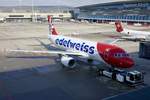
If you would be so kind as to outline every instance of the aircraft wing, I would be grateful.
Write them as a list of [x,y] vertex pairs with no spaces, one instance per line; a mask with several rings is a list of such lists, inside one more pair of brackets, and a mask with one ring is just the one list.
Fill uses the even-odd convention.
[[121,38],[121,39],[130,40],[140,40],[138,41],[145,39],[145,37],[143,36],[124,36],[122,37]]
[[120,37],[123,39],[137,39],[133,36],[122,36],[124,37]]
[[56,50],[54,51],[55,50],[43,51],[39,51],[35,50],[37,51],[31,50],[5,50],[5,52],[12,53],[18,53],[31,54],[36,54],[34,55],[39,54],[44,54],[42,55],[47,54],[56,54],[67,55],[78,56],[82,56],[87,57],[89,56],[85,53],[76,52],[70,51],[63,51],[59,50],[61,51]]
[[122,39],[109,39],[102,42],[105,42],[103,43],[113,44],[119,41],[124,40]]

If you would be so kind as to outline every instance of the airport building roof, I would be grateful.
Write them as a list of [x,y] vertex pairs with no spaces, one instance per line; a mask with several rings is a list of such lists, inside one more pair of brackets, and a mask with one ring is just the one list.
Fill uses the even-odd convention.
[[[127,4],[138,3],[136,2],[141,3],[146,3],[150,1],[146,0],[129,0],[131,1],[123,0],[125,1],[112,2],[114,1],[110,2],[102,3],[98,4],[88,5],[77,7],[81,9],[84,8],[82,9],[86,9],[90,8],[90,9],[94,7],[105,6],[109,6],[121,4]],[[132,4],[132,6],[133,6],[133,5]]]
[[129,21],[133,21],[146,22],[150,22],[150,2],[146,0],[141,0],[143,1],[139,0],[139,1],[136,0],[132,1],[134,0],[130,1],[114,2],[98,4],[93,5],[83,6],[79,7],[80,11],[79,14],[78,19],[82,19],[95,20],[107,20],[111,21],[114,20]]
[[29,12],[27,13],[32,12],[33,12],[33,11],[38,13],[42,12],[43,13],[47,13],[62,12],[69,12],[69,11],[74,9],[74,8],[66,6],[33,6],[35,7],[29,6],[8,6],[10,7],[6,6],[2,6],[4,7],[0,7],[0,12],[9,12],[7,13],[11,12],[16,13],[21,13],[19,12],[24,13]]

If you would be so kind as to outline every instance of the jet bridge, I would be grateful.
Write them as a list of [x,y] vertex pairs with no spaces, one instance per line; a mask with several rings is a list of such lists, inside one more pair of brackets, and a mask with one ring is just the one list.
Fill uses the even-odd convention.
[[150,41],[141,41],[139,45],[139,57],[141,58],[145,58],[150,59]]

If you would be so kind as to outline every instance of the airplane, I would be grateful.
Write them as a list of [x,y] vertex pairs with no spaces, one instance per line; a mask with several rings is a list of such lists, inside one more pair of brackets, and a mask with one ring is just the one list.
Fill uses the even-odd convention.
[[116,31],[124,35],[125,36],[120,37],[123,39],[137,41],[145,40],[149,38],[150,36],[150,32],[141,31],[131,30],[123,28],[123,26],[122,26],[120,21],[116,21],[115,23],[116,29]]
[[64,36],[60,34],[62,33],[58,33],[52,22],[52,17],[50,16],[48,16],[49,30],[48,38],[54,45],[56,47],[62,50],[58,50],[40,51],[21,50],[10,50],[8,51],[15,52],[31,53],[52,54],[58,54],[60,57],[60,61],[62,65],[68,68],[74,68],[76,67],[77,61],[74,57],[78,57],[86,59],[88,63],[92,63],[94,61],[102,62],[108,65],[112,68],[116,68],[120,69],[125,68],[130,68],[134,66],[134,62],[133,60],[125,50],[113,44],[118,40],[112,41],[107,42],[109,43],[98,42],[94,42],[77,38],[74,37]]

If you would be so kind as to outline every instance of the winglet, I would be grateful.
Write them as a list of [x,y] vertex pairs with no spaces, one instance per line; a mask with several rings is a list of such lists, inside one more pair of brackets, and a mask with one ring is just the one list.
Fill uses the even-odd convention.
[[118,32],[122,32],[123,30],[123,28],[120,21],[116,21],[115,24],[117,33]]
[[54,35],[58,35],[58,34],[53,24],[52,23],[52,16],[49,15],[48,18],[49,30],[49,34]]

